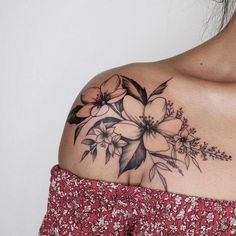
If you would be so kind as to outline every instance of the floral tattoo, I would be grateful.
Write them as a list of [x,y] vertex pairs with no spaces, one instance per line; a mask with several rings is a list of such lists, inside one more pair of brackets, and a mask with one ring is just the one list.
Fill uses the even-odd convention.
[[[118,177],[127,171],[139,168],[147,158],[151,158],[153,164],[149,171],[149,180],[152,181],[156,175],[162,183],[166,191],[168,191],[167,183],[165,178],[163,172],[168,171],[172,172],[175,170],[184,177],[182,169],[183,165],[188,170],[191,163],[202,173],[198,160],[200,157],[204,162],[210,158],[214,160],[232,161],[232,157],[205,142],[201,143],[199,138],[195,136],[196,130],[188,126],[188,120],[184,117],[182,108],[175,110],[172,102],[162,96],[171,78],[158,86],[149,96],[146,89],[141,86],[134,80],[123,75],[118,74],[114,74],[98,87],[91,87],[82,92],[81,97],[82,105],[75,106],[70,112],[67,119],[68,123],[76,126],[74,136],[74,145],[80,132],[88,121],[96,119],[86,133],[87,137],[83,139],[82,144],[87,145],[88,149],[82,154],[81,161],[85,158],[90,156],[95,161],[98,148],[105,148],[105,164],[107,164],[111,158],[118,158],[119,162],[119,170]],[[108,111],[112,111],[113,115],[106,115]]]

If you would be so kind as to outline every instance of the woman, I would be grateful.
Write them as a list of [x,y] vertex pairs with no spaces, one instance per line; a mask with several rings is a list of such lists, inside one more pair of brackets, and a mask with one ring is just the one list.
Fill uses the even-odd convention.
[[160,61],[144,63],[134,63],[111,69],[97,75],[89,82],[76,99],[68,116],[61,142],[59,153],[59,164],[52,167],[48,209],[40,229],[40,235],[236,235],[236,151],[235,146],[236,132],[236,14],[235,12],[229,23],[220,33],[201,45],[179,55]]

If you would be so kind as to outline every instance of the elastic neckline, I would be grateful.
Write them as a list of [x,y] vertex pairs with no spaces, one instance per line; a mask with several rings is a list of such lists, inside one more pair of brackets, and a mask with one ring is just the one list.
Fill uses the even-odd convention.
[[128,185],[121,183],[114,182],[110,182],[105,180],[99,180],[95,179],[83,178],[66,169],[60,167],[59,164],[55,164],[51,169],[51,176],[55,176],[59,173],[66,173],[72,177],[77,179],[80,181],[90,182],[94,187],[97,183],[108,186],[111,185],[122,188],[128,189],[132,189],[132,188],[142,192],[146,192],[152,194],[158,193],[163,194],[167,194],[171,195],[180,196],[183,198],[194,198],[199,201],[217,202],[229,205],[233,204],[236,209],[236,201],[232,200],[219,199],[208,197],[204,197],[193,195],[188,195],[181,193],[174,192],[157,189],[153,189],[142,186]]

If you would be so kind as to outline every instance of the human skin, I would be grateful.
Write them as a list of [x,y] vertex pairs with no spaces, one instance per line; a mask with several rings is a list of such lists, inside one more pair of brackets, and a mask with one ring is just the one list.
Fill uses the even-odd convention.
[[[71,171],[80,177],[114,182],[191,195],[236,201],[236,150],[235,145],[236,133],[236,14],[225,29],[206,42],[190,50],[173,57],[153,62],[138,62],[120,66],[95,75],[80,92],[73,104],[65,125],[59,150],[59,163],[60,167]],[[116,147],[110,142],[116,138]],[[182,111],[182,117],[177,116],[178,111]],[[186,118],[188,122],[188,126],[183,125]],[[112,116],[112,123],[107,126]],[[196,132],[189,132],[193,127]],[[205,142],[206,148],[201,150]],[[101,136],[105,131],[106,137]],[[152,118],[155,123],[150,123]],[[198,153],[194,154],[194,148]],[[172,115],[170,109],[174,110]],[[140,149],[136,149],[139,144]]]

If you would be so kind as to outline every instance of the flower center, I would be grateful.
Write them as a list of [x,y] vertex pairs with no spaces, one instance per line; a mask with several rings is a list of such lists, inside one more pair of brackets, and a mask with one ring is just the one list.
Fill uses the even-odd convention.
[[154,133],[158,132],[157,131],[157,122],[155,122],[154,117],[148,116],[139,116],[140,120],[141,118],[143,122],[141,125],[142,130],[143,128],[143,132]]
[[103,94],[97,94],[96,99],[96,105],[98,106],[102,106],[106,104],[107,104],[107,103],[110,99],[110,97],[108,93],[106,92]]
[[116,149],[117,148],[119,147],[117,142],[112,141],[112,143]]
[[103,138],[108,138],[109,136],[107,132],[103,132],[102,135]]
[[182,137],[178,140],[181,140],[179,141],[183,143],[187,142],[187,141],[186,137]]

